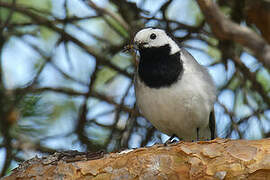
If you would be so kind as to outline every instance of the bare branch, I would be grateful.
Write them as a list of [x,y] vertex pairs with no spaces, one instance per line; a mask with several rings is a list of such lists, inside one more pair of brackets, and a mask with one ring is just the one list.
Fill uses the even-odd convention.
[[248,141],[244,140],[234,140],[214,139],[216,140],[205,142],[182,142],[168,146],[158,145],[148,148],[142,148],[107,154],[100,152],[93,153],[89,152],[82,153],[74,151],[58,153],[42,158],[34,158],[21,164],[11,175],[2,180],[15,179],[19,177],[22,179],[29,179],[29,173],[31,173],[31,178],[37,179],[53,177],[63,176],[67,179],[116,179],[123,177],[123,179],[267,179],[270,175],[269,155],[270,139]]
[[270,69],[270,46],[266,41],[253,31],[247,27],[242,26],[231,21],[227,18],[225,16],[219,9],[217,5],[211,0],[197,0],[198,3],[203,13],[213,32],[216,36],[218,38],[221,40],[232,40],[250,49],[260,61],[261,62],[269,69]]
[[[61,93],[73,96],[85,96],[86,94],[87,93],[83,93],[66,88],[57,88],[47,87],[43,87],[41,88],[17,89],[18,93],[21,91],[28,91],[34,93],[40,93],[46,91],[51,91],[59,93]],[[131,113],[134,113],[135,116],[139,116],[140,115],[139,112],[124,105],[120,105],[112,99],[112,98],[95,91],[92,91],[91,93],[91,97],[96,98],[100,100],[104,101],[108,103],[117,106],[115,107],[121,106],[118,108],[120,108],[124,111]]]
[[131,77],[131,74],[125,70],[122,69],[115,65],[111,63],[109,59],[105,57],[100,53],[97,52],[90,47],[86,45],[71,35],[66,32],[62,29],[50,23],[50,21],[43,17],[36,14],[32,12],[27,10],[28,9],[22,6],[13,6],[12,4],[3,2],[0,2],[0,7],[11,8],[12,8],[16,11],[21,13],[29,17],[33,20],[38,24],[43,25],[53,30],[62,35],[62,37],[66,39],[67,41],[71,41],[80,47],[84,50],[89,54],[95,57],[100,63],[105,65],[128,77]]
[[110,16],[111,17],[123,27],[127,30],[131,29],[130,28],[128,24],[129,23],[126,23],[124,19],[120,16],[116,14],[105,8],[100,7],[95,4],[95,3],[90,0],[87,1],[89,6],[96,10],[99,14],[106,15]]

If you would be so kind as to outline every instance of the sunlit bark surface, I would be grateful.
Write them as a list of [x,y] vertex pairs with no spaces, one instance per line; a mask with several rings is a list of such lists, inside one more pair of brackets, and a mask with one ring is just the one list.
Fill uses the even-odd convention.
[[59,153],[46,157],[40,158],[34,158],[21,164],[18,168],[14,170],[12,174],[3,180],[14,179],[92,179],[96,180],[117,179],[168,179],[172,180],[177,179],[258,179],[270,179],[270,139],[254,140],[250,141],[246,140],[232,140],[216,139],[216,140],[205,142],[182,142],[166,146],[162,145],[157,145],[150,147],[131,150],[125,150],[120,152],[107,154],[97,153]]

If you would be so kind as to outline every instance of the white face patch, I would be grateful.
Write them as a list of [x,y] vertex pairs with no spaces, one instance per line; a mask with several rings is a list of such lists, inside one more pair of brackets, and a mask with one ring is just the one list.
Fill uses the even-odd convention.
[[169,44],[171,48],[171,50],[170,54],[173,54],[179,51],[180,51],[180,49],[178,45],[168,36],[164,30],[159,29],[147,28],[148,29],[143,29],[136,33],[134,40],[134,41],[137,45],[139,44],[143,44],[143,47],[147,48],[154,47],[160,47]]

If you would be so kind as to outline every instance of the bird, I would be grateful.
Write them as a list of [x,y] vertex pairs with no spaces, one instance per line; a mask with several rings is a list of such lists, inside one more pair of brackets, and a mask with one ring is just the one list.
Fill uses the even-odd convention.
[[134,49],[138,50],[138,66],[136,71],[134,80],[135,88],[136,103],[141,114],[152,123],[155,128],[169,136],[171,141],[175,136],[184,141],[189,141],[210,140],[216,138],[216,127],[214,111],[214,103],[216,99],[216,88],[212,79],[206,68],[199,64],[190,53],[186,50],[169,34],[165,30],[156,28],[144,28],[136,33],[133,40]]

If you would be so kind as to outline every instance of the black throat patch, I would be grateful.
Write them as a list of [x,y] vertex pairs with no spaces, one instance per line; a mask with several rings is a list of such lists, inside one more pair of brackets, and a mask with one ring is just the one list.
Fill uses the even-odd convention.
[[168,87],[177,82],[177,81],[183,70],[183,66],[182,62],[180,58],[180,52],[170,55],[170,51],[171,49],[169,45],[163,45],[165,46],[158,47],[144,48],[139,50],[140,54],[140,58],[138,71],[139,77],[148,87],[155,88]]

